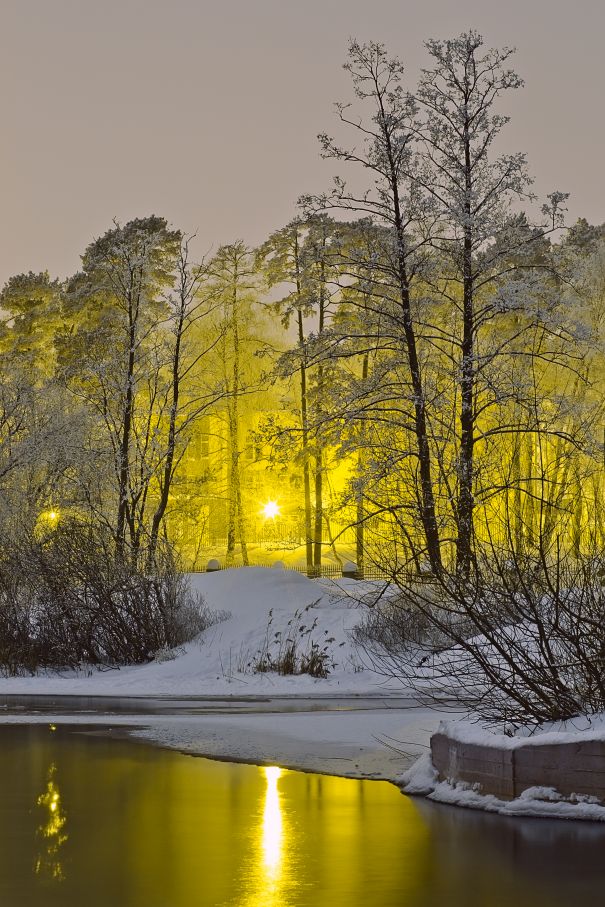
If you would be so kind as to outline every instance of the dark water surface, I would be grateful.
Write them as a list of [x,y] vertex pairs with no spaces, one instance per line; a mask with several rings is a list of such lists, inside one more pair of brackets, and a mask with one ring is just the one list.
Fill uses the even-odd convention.
[[383,782],[361,782],[268,768],[214,762],[127,742],[46,726],[5,727],[0,733],[0,907],[73,907],[304,907],[501,907],[557,907],[605,903],[605,829],[598,825],[540,820],[515,820],[438,807],[402,796],[393,786]]

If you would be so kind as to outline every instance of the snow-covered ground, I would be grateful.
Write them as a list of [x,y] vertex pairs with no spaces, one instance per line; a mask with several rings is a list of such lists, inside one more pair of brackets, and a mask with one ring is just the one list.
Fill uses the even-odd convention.
[[[150,664],[113,670],[72,672],[0,679],[0,693],[33,696],[130,697],[130,715],[107,714],[106,704],[91,698],[88,710],[75,714],[68,701],[57,700],[54,711],[37,712],[34,701],[17,714],[0,710],[0,723],[33,721],[109,726],[118,730],[128,728],[131,735],[182,751],[220,758],[266,763],[354,777],[395,779],[428,747],[430,736],[438,726],[440,714],[400,701],[404,690],[374,673],[366,664],[350,633],[365,615],[358,596],[376,594],[382,586],[346,580],[310,580],[304,575],[276,568],[241,568],[191,576],[191,583],[211,609],[225,613],[225,618],[176,653],[168,653]],[[328,652],[332,666],[327,679],[253,672],[254,661],[268,643],[274,653],[279,643],[275,633],[297,633],[304,649],[311,639]],[[143,709],[137,714],[137,697],[221,698],[221,703],[212,702],[212,714],[151,714]]]
[[[348,776],[391,780],[413,793],[422,793],[437,801],[515,815],[541,815],[605,820],[605,808],[585,798],[571,804],[547,789],[532,789],[510,804],[481,794],[469,787],[439,782],[429,760],[429,741],[441,721],[453,715],[417,706],[401,686],[374,673],[350,634],[366,612],[358,598],[378,594],[381,585],[347,580],[311,580],[297,572],[264,568],[242,568],[191,576],[192,586],[223,619],[178,651],[166,653],[149,664],[118,669],[56,673],[0,680],[0,695],[88,697],[84,705],[58,699],[43,711],[33,699],[16,712],[9,702],[0,711],[0,723],[37,722],[101,726],[183,752]],[[281,638],[294,634],[303,649],[313,641],[328,654],[330,672],[327,678],[255,672],[254,666],[263,650],[275,655]],[[580,738],[605,739],[605,717],[538,730],[544,742],[569,742]],[[449,720],[447,732],[463,741],[515,747],[529,743],[521,737],[498,736],[476,724]],[[126,712],[118,715],[102,697],[119,697],[130,702]]]
[[[350,632],[362,618],[364,611],[354,596],[372,591],[372,585],[351,580],[311,580],[302,574],[277,568],[250,567],[191,576],[191,584],[211,609],[225,613],[225,618],[177,652],[167,653],[149,664],[110,670],[96,670],[0,679],[0,693],[78,694],[87,695],[169,695],[183,696],[352,693],[357,694],[403,692],[396,684],[386,685],[383,679],[364,666],[362,655],[350,637]],[[254,673],[253,664],[267,641],[275,652],[277,632],[298,634],[303,648],[311,638],[327,650],[335,665],[326,679],[298,676]],[[307,635],[303,635],[314,623],[314,627]]]

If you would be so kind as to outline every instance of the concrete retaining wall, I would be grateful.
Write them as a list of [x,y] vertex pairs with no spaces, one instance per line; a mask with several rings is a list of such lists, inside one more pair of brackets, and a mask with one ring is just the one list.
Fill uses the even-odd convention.
[[536,741],[511,749],[456,741],[444,734],[437,733],[431,739],[432,760],[441,780],[453,782],[461,781],[478,786],[483,794],[492,794],[503,800],[515,799],[527,788],[541,786],[554,788],[566,798],[573,794],[594,796],[605,804],[605,741],[591,740],[570,743],[542,744]]

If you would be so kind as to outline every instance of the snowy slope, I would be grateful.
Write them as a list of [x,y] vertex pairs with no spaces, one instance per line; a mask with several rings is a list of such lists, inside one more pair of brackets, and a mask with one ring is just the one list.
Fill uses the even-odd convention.
[[[348,580],[320,581],[287,570],[250,567],[190,576],[192,588],[200,593],[209,607],[229,615],[180,650],[162,655],[150,664],[103,671],[96,670],[0,679],[0,693],[22,693],[148,695],[233,695],[319,693],[358,693],[385,692],[384,680],[363,666],[361,655],[348,634],[363,616],[363,609],[353,596],[367,589],[367,585]],[[307,675],[287,676],[254,673],[252,666],[268,640],[275,652],[276,633],[288,634],[295,632],[306,646],[309,638],[326,647],[335,666],[327,679],[315,679]]]

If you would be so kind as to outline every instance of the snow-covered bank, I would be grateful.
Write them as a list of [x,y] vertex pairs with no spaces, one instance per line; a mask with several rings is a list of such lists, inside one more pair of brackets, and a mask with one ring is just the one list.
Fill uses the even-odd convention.
[[407,793],[422,795],[436,802],[510,815],[605,821],[604,789],[605,767],[605,716],[594,716],[594,720],[584,720],[539,728],[532,736],[495,734],[489,729],[467,721],[442,721],[431,745],[431,754],[425,754],[401,778],[402,789]]
[[427,748],[431,734],[438,726],[438,716],[425,709],[396,710],[386,709],[381,711],[302,713],[243,716],[225,716],[177,725],[157,725],[134,731],[133,736],[188,753],[260,764],[278,764],[283,767],[356,778],[379,779],[393,781]]
[[[280,569],[242,568],[191,576],[192,587],[203,596],[206,605],[224,617],[179,651],[164,654],[149,664],[118,669],[70,672],[0,679],[0,695],[90,696],[90,704],[77,714],[68,702],[57,701],[55,712],[36,713],[36,703],[25,703],[23,714],[0,713],[0,723],[43,722],[101,726],[128,732],[139,739],[193,754],[258,763],[276,763],[286,767],[353,777],[395,780],[429,744],[430,735],[437,727],[440,715],[424,708],[399,708],[395,698],[406,692],[396,684],[388,685],[366,666],[350,634],[366,612],[358,600],[361,594],[376,594],[383,584],[360,583],[352,580],[311,580],[301,574]],[[253,671],[259,653],[277,646],[280,639],[295,634],[303,647],[313,641],[328,653],[329,675],[323,679],[303,674],[291,676]],[[137,713],[136,697],[178,697],[181,701],[189,697],[221,697],[221,704],[212,703],[212,714],[168,714],[170,701],[164,703],[160,714]],[[271,705],[271,714],[249,702],[243,715],[241,697],[295,697],[298,710],[293,714],[286,699]],[[120,714],[94,697],[130,697],[129,714]],[[372,698],[369,709],[367,703],[343,703],[342,696]],[[205,711],[203,703],[196,702],[196,711]],[[326,711],[326,699],[334,700]]]
[[[295,572],[262,568],[243,568],[191,577],[192,586],[203,596],[208,607],[220,613],[223,618],[179,651],[164,653],[149,664],[104,671],[96,670],[0,679],[0,695],[47,696],[43,713],[35,702],[24,702],[21,714],[0,710],[0,723],[36,722],[103,726],[111,732],[126,732],[141,740],[193,754],[362,778],[378,778],[393,781],[411,793],[422,793],[437,801],[512,815],[538,815],[605,820],[605,808],[589,796],[563,797],[546,784],[533,784],[514,798],[510,792],[494,791],[512,799],[502,800],[448,774],[437,777],[426,757],[410,768],[421,753],[427,753],[444,713],[400,701],[407,691],[394,681],[388,684],[368,667],[351,634],[366,614],[359,593],[378,594],[380,584],[360,583],[350,580],[312,580]],[[448,722],[447,735],[463,744],[498,747],[503,751],[529,746],[576,742],[581,739],[605,740],[605,717],[589,726],[545,727],[533,738],[499,736],[470,723]],[[313,643],[325,653],[330,673],[325,678],[254,671],[262,654],[270,653],[291,636],[303,647]],[[48,712],[49,698],[72,695],[90,698],[90,704],[78,709],[73,703],[57,701]],[[137,706],[137,697],[165,699],[154,707]],[[101,697],[121,697],[122,706],[103,705]],[[187,697],[202,697],[187,710],[182,707]],[[127,699],[129,712],[120,714]]]
[[[111,695],[240,695],[349,693],[402,692],[396,684],[385,685],[384,680],[367,668],[350,635],[365,613],[353,596],[372,590],[372,585],[351,580],[312,580],[293,571],[251,567],[190,576],[192,587],[202,595],[208,607],[223,614],[224,618],[177,652],[164,653],[149,664],[115,669],[43,674],[0,679],[0,693]],[[299,634],[303,645],[313,641],[326,650],[330,668],[328,678],[314,678],[307,675],[282,676],[272,673],[254,673],[254,663],[265,646],[274,647],[277,632],[285,636],[293,630]]]
[[439,715],[427,709],[385,707],[362,711],[340,710],[278,713],[230,714],[227,706],[221,715],[152,715],[146,714],[112,715],[91,711],[76,714],[67,712],[0,713],[0,725],[31,723],[71,725],[111,734],[126,733],[136,739],[194,755],[259,764],[278,764],[283,767],[350,777],[395,781],[428,746],[430,737],[439,724]]
[[590,796],[579,796],[568,800],[551,787],[538,786],[526,789],[520,796],[510,801],[502,800],[490,794],[483,794],[472,785],[462,782],[440,781],[429,754],[423,754],[399,780],[400,787],[404,793],[423,796],[434,802],[509,816],[517,816],[585,820],[605,822],[605,808],[592,800]]

